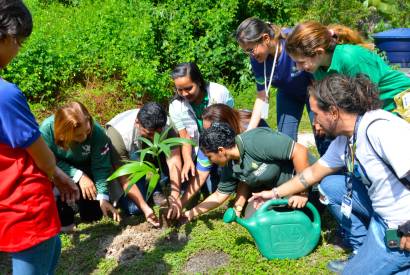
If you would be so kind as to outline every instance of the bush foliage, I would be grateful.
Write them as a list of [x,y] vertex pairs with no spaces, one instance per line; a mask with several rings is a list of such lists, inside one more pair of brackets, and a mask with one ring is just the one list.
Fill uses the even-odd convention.
[[[239,91],[251,83],[251,75],[248,58],[242,53],[236,43],[233,35],[237,26],[247,17],[256,16],[282,26],[293,26],[298,22],[308,19],[318,20],[324,23],[339,23],[368,30],[373,30],[368,25],[377,24],[379,30],[386,26],[409,26],[408,9],[408,2],[399,1],[401,12],[407,16],[390,20],[361,1],[355,0],[201,0],[195,1],[173,0],[25,0],[34,16],[34,30],[32,36],[26,41],[20,54],[4,72],[3,77],[18,84],[32,102],[51,101],[56,99],[61,91],[75,83],[96,79],[104,81],[120,81],[122,89],[138,98],[147,97],[156,100],[164,100],[172,94],[169,73],[178,62],[197,61],[206,79],[221,82]],[[377,22],[369,22],[370,13]]]

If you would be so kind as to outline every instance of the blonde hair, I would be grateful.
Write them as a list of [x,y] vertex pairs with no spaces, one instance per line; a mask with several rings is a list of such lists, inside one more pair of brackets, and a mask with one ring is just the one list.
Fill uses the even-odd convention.
[[61,147],[66,150],[69,149],[72,144],[75,129],[79,127],[81,122],[84,118],[90,122],[91,128],[93,125],[93,120],[85,106],[81,102],[74,101],[63,106],[57,109],[55,113],[54,126],[54,137],[56,145]]
[[367,43],[361,35],[356,31],[345,26],[336,24],[325,26],[318,22],[314,21],[309,21],[298,24],[292,32],[288,36],[286,42],[286,50],[288,54],[311,57],[315,56],[317,48],[323,48],[328,53],[332,53],[338,44],[353,44],[362,46],[370,50],[374,50],[374,45],[371,43]]

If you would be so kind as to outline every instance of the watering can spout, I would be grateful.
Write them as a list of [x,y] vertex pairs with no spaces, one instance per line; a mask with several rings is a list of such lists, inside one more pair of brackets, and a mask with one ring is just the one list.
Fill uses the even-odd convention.
[[235,221],[236,222],[242,226],[246,228],[248,228],[248,223],[243,219],[237,216],[233,208],[228,208],[223,217],[223,221],[226,223],[230,223]]

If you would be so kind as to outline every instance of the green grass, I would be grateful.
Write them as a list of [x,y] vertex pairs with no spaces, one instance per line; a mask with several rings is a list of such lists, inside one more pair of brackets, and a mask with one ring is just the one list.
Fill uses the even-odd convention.
[[[222,217],[225,207],[221,207],[182,227],[164,230],[163,236],[157,241],[153,249],[145,253],[143,257],[129,262],[125,265],[118,265],[115,260],[104,258],[101,253],[101,244],[104,237],[117,234],[127,226],[115,224],[106,219],[93,224],[81,224],[74,235],[62,235],[63,250],[58,269],[56,274],[162,274],[169,273],[178,274],[182,272],[188,259],[197,253],[204,250],[221,251],[230,256],[229,264],[219,269],[211,269],[210,273],[224,274],[330,274],[326,269],[326,265],[329,260],[343,257],[345,253],[337,251],[326,242],[334,235],[333,224],[329,223],[329,217],[326,212],[322,229],[322,237],[319,245],[309,256],[296,260],[267,260],[260,255],[250,235],[244,228],[237,224],[223,224]],[[172,241],[172,237],[179,233],[187,234],[189,240],[185,242],[177,241]],[[134,223],[142,222],[141,217],[130,217]],[[130,249],[139,249],[132,245]]]

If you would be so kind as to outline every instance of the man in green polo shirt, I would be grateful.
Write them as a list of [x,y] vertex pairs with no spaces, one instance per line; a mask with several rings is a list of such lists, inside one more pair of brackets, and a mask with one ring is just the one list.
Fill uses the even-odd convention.
[[[287,181],[294,175],[315,162],[314,157],[309,154],[307,148],[295,142],[287,136],[278,132],[273,131],[268,128],[256,128],[236,136],[232,128],[227,123],[214,123],[210,128],[203,130],[200,139],[200,145],[201,149],[213,163],[223,166],[221,178],[216,191],[194,208],[184,213],[185,217],[190,220],[199,215],[209,211],[217,207],[227,200],[231,194],[237,191],[237,195],[234,208],[239,215],[243,207],[246,202],[248,194],[247,189],[254,191],[271,189]],[[289,205],[292,207],[303,207],[307,201],[307,194],[300,194],[289,198]],[[240,182],[244,183],[245,188],[237,188]]]

